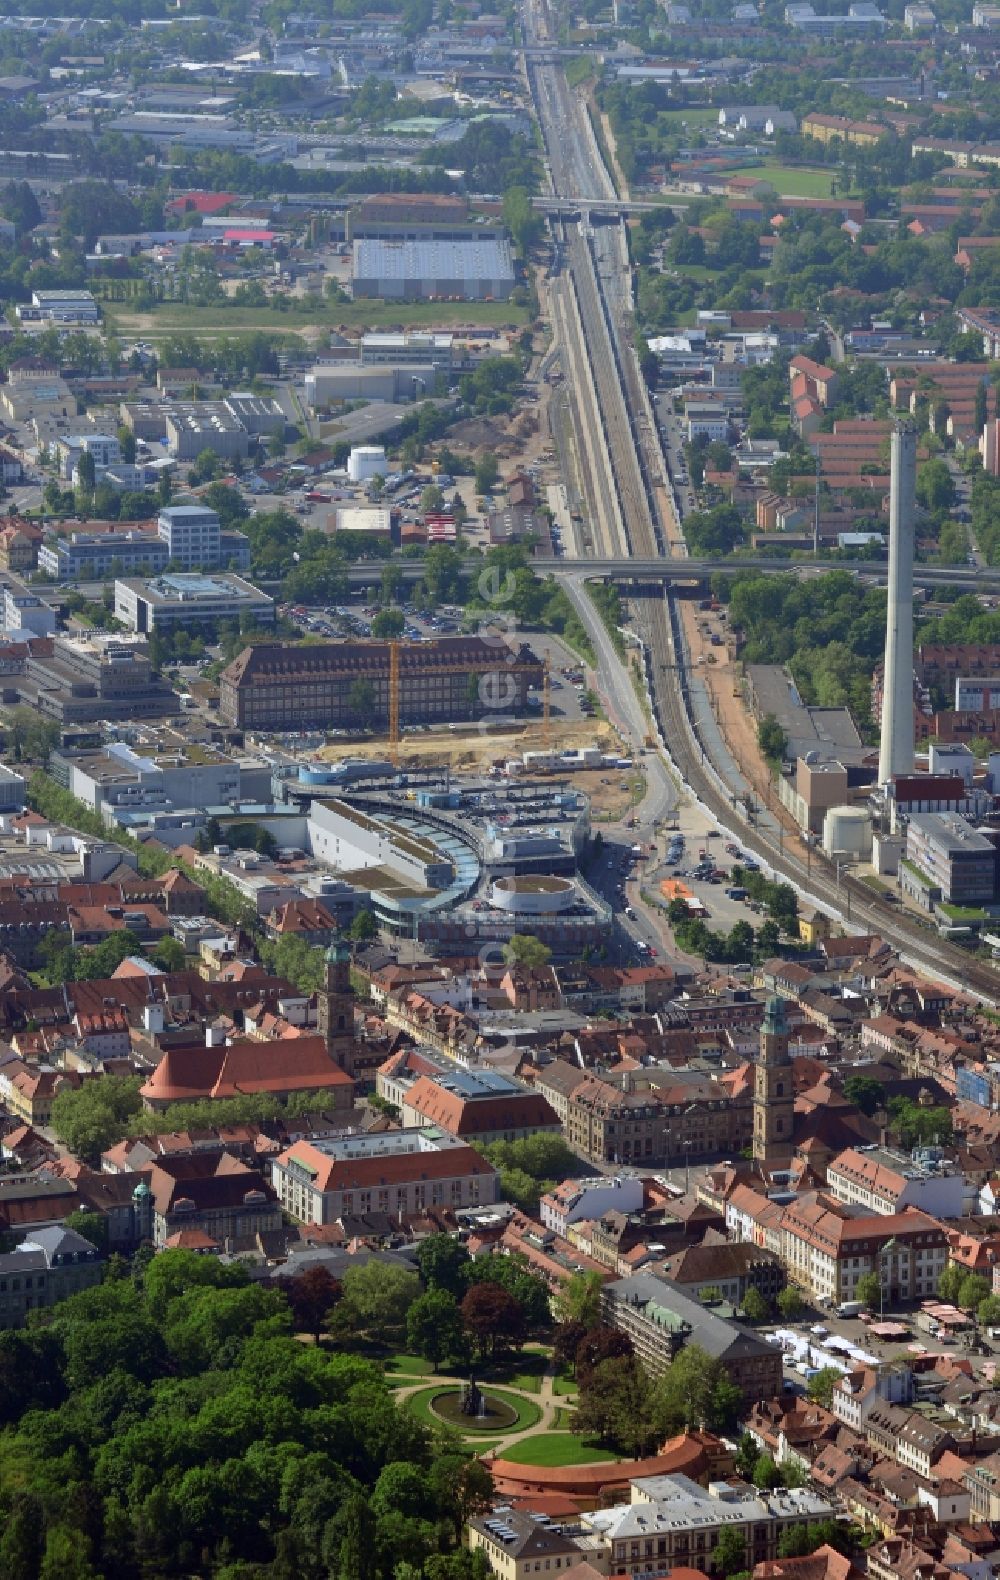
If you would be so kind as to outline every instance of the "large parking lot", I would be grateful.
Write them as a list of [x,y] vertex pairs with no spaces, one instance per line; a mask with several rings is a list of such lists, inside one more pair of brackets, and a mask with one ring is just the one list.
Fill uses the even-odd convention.
[[755,867],[756,863],[735,845],[725,842],[720,834],[686,834],[681,830],[666,835],[667,845],[666,860],[657,866],[653,875],[653,887],[662,894],[662,883],[675,878],[703,905],[702,919],[716,931],[729,932],[737,922],[745,921],[757,928],[765,918],[764,906],[735,892],[731,874],[733,866]]

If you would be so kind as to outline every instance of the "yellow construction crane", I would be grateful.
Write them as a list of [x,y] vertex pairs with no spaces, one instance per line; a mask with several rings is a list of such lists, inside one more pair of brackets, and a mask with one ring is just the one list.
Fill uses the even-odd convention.
[[[400,726],[401,651],[405,647],[416,647],[420,645],[395,639],[389,642],[388,727],[388,756],[394,765],[398,763],[401,731]],[[542,739],[545,747],[549,747],[551,735],[550,658],[546,653],[543,663],[542,704]],[[443,661],[434,666],[434,674],[468,673],[468,661]],[[497,664],[498,671],[505,673],[534,672],[537,668],[536,663],[515,662]]]

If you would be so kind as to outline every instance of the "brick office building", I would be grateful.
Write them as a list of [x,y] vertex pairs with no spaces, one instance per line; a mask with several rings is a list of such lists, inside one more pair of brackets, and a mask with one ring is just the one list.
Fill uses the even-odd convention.
[[[220,712],[223,721],[235,727],[285,730],[303,726],[332,727],[364,724],[386,725],[389,715],[390,642],[353,641],[294,646],[280,643],[254,645],[245,649],[219,676]],[[400,724],[460,721],[489,715],[518,714],[526,710],[528,690],[543,685],[543,665],[529,647],[514,648],[476,636],[456,636],[400,645],[399,708]]]

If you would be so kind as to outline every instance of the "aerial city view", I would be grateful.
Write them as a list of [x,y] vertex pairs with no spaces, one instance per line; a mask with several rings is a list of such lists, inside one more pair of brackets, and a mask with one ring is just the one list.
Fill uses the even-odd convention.
[[58,0],[59,14],[14,0],[0,29],[0,1580],[1000,1580],[1000,2],[961,0],[331,0]]

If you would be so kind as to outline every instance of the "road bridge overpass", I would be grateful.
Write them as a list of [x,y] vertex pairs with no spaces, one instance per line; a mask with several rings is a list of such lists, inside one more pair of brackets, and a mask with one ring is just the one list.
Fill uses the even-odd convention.
[[670,208],[680,212],[686,211],[688,203],[655,203],[650,201],[594,198],[580,199],[565,199],[548,196],[534,196],[532,200],[533,207],[545,214],[557,218],[581,218],[588,216],[593,219],[617,219],[631,215]]
[[[805,579],[834,570],[845,570],[871,585],[886,585],[887,565],[873,562],[817,562],[783,558],[745,557],[723,559],[603,558],[576,559],[547,557],[533,559],[530,566],[538,576],[574,574],[585,578],[630,583],[653,583],[667,586],[702,581],[717,574],[733,575],[748,571],[770,574],[796,574]],[[1000,592],[1000,568],[941,567],[916,565],[914,575],[915,585],[929,589],[957,588],[964,592]],[[351,587],[379,586],[386,561],[376,560],[353,563],[346,574]],[[413,586],[422,576],[422,560],[392,560],[405,585]],[[470,576],[483,568],[483,560],[471,557],[464,566]]]

